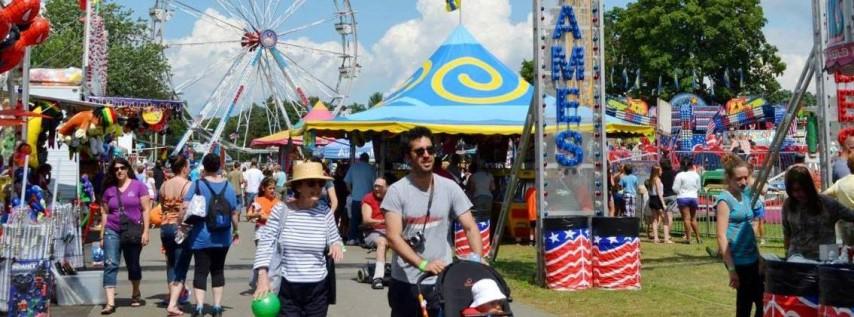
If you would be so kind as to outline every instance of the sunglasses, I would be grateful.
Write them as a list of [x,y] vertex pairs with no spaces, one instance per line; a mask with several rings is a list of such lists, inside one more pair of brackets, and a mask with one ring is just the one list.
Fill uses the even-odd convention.
[[126,166],[116,166],[114,167],[116,171],[127,171],[128,169],[128,167]]
[[418,156],[423,156],[425,152],[431,155],[435,154],[436,150],[435,150],[434,146],[428,146],[426,147],[425,147],[414,149],[411,151],[414,153]]
[[326,182],[322,180],[310,180],[306,181],[303,181],[303,185],[304,184],[309,187],[322,187]]

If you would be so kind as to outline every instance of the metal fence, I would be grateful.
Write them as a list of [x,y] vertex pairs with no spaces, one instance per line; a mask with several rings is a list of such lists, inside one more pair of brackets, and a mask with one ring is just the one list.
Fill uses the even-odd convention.
[[[763,223],[760,232],[756,232],[757,238],[767,241],[779,242],[783,242],[782,217],[782,206],[785,199],[785,192],[773,192],[765,196],[765,214]],[[697,212],[698,228],[702,237],[707,238],[712,238],[716,237],[716,219],[715,198],[718,192],[702,192],[699,198],[699,208]],[[685,232],[685,227],[683,218],[676,205],[675,199],[666,206],[666,211],[672,214],[673,221],[670,230],[674,240],[683,237]],[[641,198],[635,203],[643,205],[638,205],[636,210],[643,210],[644,217],[641,219],[642,227],[642,232],[651,232],[651,211],[648,206],[648,197]]]

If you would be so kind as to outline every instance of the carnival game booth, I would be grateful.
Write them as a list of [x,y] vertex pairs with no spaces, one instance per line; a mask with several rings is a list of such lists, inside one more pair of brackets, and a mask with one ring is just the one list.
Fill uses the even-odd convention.
[[[475,39],[465,27],[459,25],[444,43],[394,92],[381,103],[366,111],[328,121],[306,120],[302,135],[347,136],[357,145],[372,139],[381,167],[401,175],[406,173],[407,166],[399,160],[387,162],[386,157],[399,158],[398,142],[390,141],[394,136],[417,126],[427,127],[437,135],[441,143],[441,152],[445,155],[456,152],[457,141],[462,140],[468,145],[477,144],[476,160],[496,177],[497,189],[493,195],[495,203],[502,201],[500,194],[507,185],[507,176],[514,151],[527,150],[516,148],[533,95],[533,88],[512,69],[503,64]],[[522,183],[511,209],[508,227],[510,237],[521,236],[527,239],[529,223],[523,195],[531,183]],[[610,116],[606,120],[606,132],[627,132],[641,134],[651,134],[655,132],[652,126],[635,124]],[[593,129],[593,111],[588,107],[578,107],[578,129],[590,133]],[[546,103],[546,113],[556,114],[556,98],[548,97]],[[492,222],[496,220],[499,208],[494,205],[490,215]],[[523,168],[533,169],[533,157]],[[585,197],[592,198],[592,190],[586,190]]]

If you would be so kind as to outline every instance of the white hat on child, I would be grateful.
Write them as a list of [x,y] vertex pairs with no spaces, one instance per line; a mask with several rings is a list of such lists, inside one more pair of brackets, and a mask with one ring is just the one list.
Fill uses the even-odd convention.
[[472,287],[473,301],[470,307],[477,307],[482,305],[493,301],[506,299],[506,296],[502,293],[497,284],[494,280],[490,279],[482,279],[475,283]]

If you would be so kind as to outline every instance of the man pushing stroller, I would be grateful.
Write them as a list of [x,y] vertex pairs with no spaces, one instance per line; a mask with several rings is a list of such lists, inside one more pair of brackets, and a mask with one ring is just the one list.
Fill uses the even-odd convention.
[[[389,286],[388,299],[392,317],[424,316],[418,298],[419,291],[417,283],[424,274],[438,275],[451,263],[453,256],[452,243],[449,239],[450,221],[451,217],[460,223],[466,233],[472,254],[469,259],[475,261],[481,261],[482,248],[480,232],[470,211],[472,204],[459,186],[451,180],[432,174],[436,150],[433,144],[432,133],[424,127],[416,127],[402,135],[403,156],[411,167],[410,174],[390,186],[381,205],[386,221],[387,238],[394,253],[391,265],[392,280]],[[421,291],[425,295],[427,303],[426,312],[428,316],[438,316],[440,309],[437,295],[434,291],[435,278],[431,277],[422,282]]]

